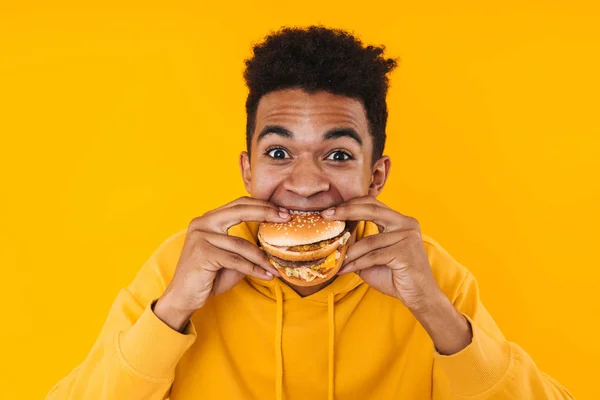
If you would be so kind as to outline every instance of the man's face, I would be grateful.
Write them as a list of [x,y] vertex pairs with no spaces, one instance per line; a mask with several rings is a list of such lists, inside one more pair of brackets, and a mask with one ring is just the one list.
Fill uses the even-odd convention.
[[322,210],[359,196],[370,195],[377,196],[382,189],[389,172],[390,162],[388,157],[381,157],[372,168],[373,139],[369,133],[365,109],[360,101],[348,97],[322,92],[309,94],[299,89],[289,89],[271,92],[261,98],[257,110],[255,127],[251,148],[251,160],[244,151],[239,160],[246,188],[252,197],[269,201],[292,210]]

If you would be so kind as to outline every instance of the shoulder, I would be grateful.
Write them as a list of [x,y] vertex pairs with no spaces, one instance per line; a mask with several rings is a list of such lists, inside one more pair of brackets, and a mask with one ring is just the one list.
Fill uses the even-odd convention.
[[156,249],[149,257],[143,265],[132,282],[128,286],[128,290],[141,301],[146,302],[160,296],[173,277],[176,266],[185,240],[187,229],[183,229],[168,236]]
[[156,255],[162,256],[171,255],[172,252],[176,252],[178,256],[183,246],[187,233],[187,229],[183,229],[174,233],[169,236],[160,244],[155,252]]
[[162,275],[170,281],[174,273],[175,268],[181,254],[187,234],[187,229],[183,229],[172,234],[163,241],[152,256]]
[[460,291],[464,281],[471,275],[467,268],[458,262],[445,248],[432,238],[422,233],[422,241],[431,267],[435,278],[438,284],[442,290],[453,303]]

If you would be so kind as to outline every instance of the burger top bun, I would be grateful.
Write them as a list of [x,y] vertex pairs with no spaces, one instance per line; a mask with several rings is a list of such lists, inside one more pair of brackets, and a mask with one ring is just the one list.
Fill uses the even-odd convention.
[[272,223],[264,222],[259,225],[259,232],[263,241],[271,245],[283,247],[310,244],[333,238],[342,233],[346,225],[345,221],[330,220],[323,218],[319,212],[312,212],[290,211],[291,220],[285,223]]

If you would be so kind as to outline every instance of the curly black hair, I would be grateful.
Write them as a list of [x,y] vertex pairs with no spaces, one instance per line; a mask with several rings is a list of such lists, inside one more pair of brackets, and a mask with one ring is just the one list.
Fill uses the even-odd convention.
[[365,108],[374,145],[372,157],[373,163],[382,156],[385,144],[387,114],[386,96],[389,85],[387,74],[397,66],[397,60],[383,57],[385,46],[364,46],[359,39],[347,31],[319,26],[311,26],[306,28],[286,27],[269,35],[260,43],[253,46],[253,56],[245,61],[246,68],[244,76],[249,92],[246,103],[247,120],[246,127],[247,149],[250,153],[252,137],[255,127],[256,112],[260,98],[267,93],[277,90],[291,88],[299,88],[309,93],[324,91],[357,99],[361,101]]

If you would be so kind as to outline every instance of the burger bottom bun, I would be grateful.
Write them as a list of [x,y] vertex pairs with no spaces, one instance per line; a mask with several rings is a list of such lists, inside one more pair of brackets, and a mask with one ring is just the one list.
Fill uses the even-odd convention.
[[340,256],[337,260],[336,264],[331,268],[322,274],[326,276],[323,278],[317,277],[310,282],[306,281],[301,278],[292,276],[288,276],[285,272],[285,268],[276,268],[281,275],[281,279],[295,286],[305,287],[309,287],[317,285],[321,283],[329,281],[333,276],[337,274],[341,267],[343,263],[348,245],[348,241],[346,243],[338,248],[337,251],[340,251]]

